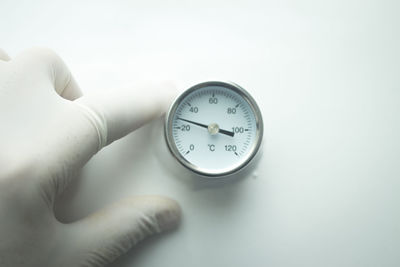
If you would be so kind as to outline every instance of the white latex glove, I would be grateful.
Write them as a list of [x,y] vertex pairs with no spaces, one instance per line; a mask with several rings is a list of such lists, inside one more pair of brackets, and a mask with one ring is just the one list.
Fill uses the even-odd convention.
[[100,149],[162,114],[176,91],[168,84],[137,87],[122,94],[114,91],[112,96],[104,97],[81,97],[81,92],[64,63],[54,52],[46,49],[35,48],[24,52],[12,60],[0,49],[0,266],[5,267],[32,266],[103,266],[117,258],[146,236],[172,228],[177,225],[180,218],[180,208],[175,201],[158,196],[135,197],[118,202],[86,218],[71,224],[61,224],[54,216],[53,208],[55,199],[68,185],[75,176],[76,172]]

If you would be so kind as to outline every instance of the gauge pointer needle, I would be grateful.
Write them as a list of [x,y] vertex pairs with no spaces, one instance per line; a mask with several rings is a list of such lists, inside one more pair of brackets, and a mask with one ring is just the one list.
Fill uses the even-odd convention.
[[[181,118],[178,117],[177,119],[188,122],[189,123],[191,123],[198,126],[208,129],[208,125],[203,124],[196,122]],[[234,132],[229,131],[221,129],[219,129],[219,133],[221,133],[232,137],[234,136]]]

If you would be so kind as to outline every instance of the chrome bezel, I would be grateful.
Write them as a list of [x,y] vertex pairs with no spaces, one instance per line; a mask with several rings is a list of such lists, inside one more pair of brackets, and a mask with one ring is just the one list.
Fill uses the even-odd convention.
[[[238,85],[232,82],[212,81],[207,81],[193,86],[183,92],[175,99],[166,115],[164,131],[166,141],[170,152],[178,161],[181,164],[188,169],[200,175],[208,177],[220,177],[230,175],[235,173],[247,166],[256,155],[261,145],[263,134],[263,122],[260,110],[257,104],[250,94],[244,89]],[[172,134],[172,126],[174,115],[182,100],[191,93],[201,88],[208,87],[210,86],[217,86],[226,88],[234,91],[240,95],[249,105],[253,111],[256,123],[256,136],[255,141],[246,156],[239,165],[233,168],[227,168],[216,171],[212,171],[200,167],[193,164],[184,158],[180,153],[174,141]]]

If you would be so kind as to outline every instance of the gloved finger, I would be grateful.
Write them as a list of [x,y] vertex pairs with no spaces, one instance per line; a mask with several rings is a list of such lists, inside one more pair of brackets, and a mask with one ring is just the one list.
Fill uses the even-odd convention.
[[20,64],[22,68],[26,68],[28,73],[35,72],[35,77],[39,79],[47,79],[53,86],[56,92],[62,97],[69,100],[73,100],[82,96],[82,92],[72,76],[71,73],[62,59],[52,50],[45,48],[39,48],[35,47],[24,51],[13,60],[16,64]]
[[92,124],[96,126],[97,131],[99,135],[99,149],[122,137],[145,124],[151,120],[160,116],[164,113],[177,93],[175,85],[171,82],[164,82],[160,83],[144,84],[134,86],[132,89],[118,92],[112,92],[100,95],[90,96],[85,96],[74,102],[83,108],[84,112],[91,118]]
[[10,58],[6,52],[0,48],[0,60],[7,61],[11,60],[10,59]]
[[103,266],[113,261],[146,237],[158,233],[175,228],[179,223],[181,216],[181,210],[176,201],[160,196],[147,196],[143,197],[136,197],[120,201],[86,218],[71,225],[71,229],[73,238],[71,246],[75,249],[74,254],[77,259],[79,266]]

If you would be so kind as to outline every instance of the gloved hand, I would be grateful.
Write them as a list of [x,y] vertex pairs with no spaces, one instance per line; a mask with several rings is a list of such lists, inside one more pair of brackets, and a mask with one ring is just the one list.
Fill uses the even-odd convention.
[[60,223],[54,216],[53,208],[55,199],[68,185],[75,176],[76,172],[100,149],[162,114],[176,91],[168,84],[140,86],[123,93],[114,91],[112,96],[81,96],[81,92],[64,63],[54,52],[46,49],[35,48],[24,52],[12,60],[0,49],[0,227],[0,266],[5,267],[32,266],[68,266],[103,266],[112,261],[147,236],[175,227],[180,219],[180,208],[175,201],[159,196],[136,197],[125,199],[75,223],[67,224]]

